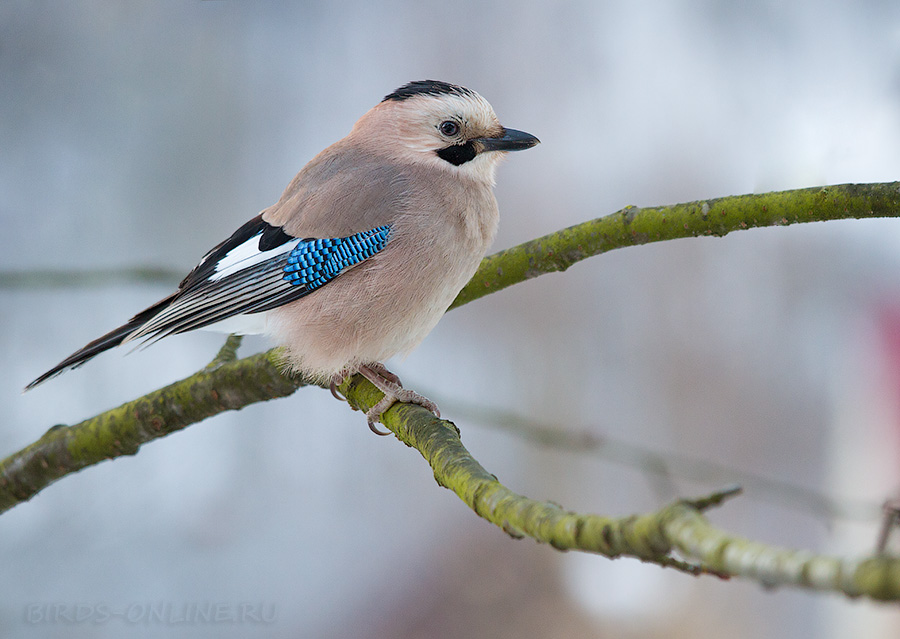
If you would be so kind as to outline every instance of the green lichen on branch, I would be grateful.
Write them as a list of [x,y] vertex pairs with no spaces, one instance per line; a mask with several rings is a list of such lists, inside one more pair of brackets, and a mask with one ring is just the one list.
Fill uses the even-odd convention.
[[200,371],[189,377],[72,426],[54,426],[37,441],[0,462],[0,513],[30,498],[46,486],[66,475],[102,461],[124,455],[136,454],[141,445],[227,410],[238,410],[250,404],[292,394],[303,383],[282,373],[277,349],[239,360],[226,362]]
[[882,601],[900,601],[900,557],[878,554],[869,557],[845,558],[815,554],[808,551],[780,548],[728,534],[715,528],[687,502],[672,506],[664,527],[666,536],[681,555],[708,567],[712,572],[749,578],[769,588],[788,586],[814,590],[839,592],[851,597],[865,597]]
[[486,257],[470,283],[460,292],[451,309],[512,285],[543,274],[565,270],[579,261],[615,249],[673,239],[708,236],[723,236],[734,231],[765,226],[782,226],[804,222],[900,216],[900,182],[872,184],[851,184],[725,197],[666,206],[640,208],[631,206],[609,215],[578,224]]

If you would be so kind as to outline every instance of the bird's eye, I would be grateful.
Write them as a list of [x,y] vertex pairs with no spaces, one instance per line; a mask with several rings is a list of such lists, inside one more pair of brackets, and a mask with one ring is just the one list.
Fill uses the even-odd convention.
[[443,135],[448,137],[452,137],[456,136],[459,132],[460,128],[458,123],[452,120],[448,120],[443,122],[439,126],[439,130]]

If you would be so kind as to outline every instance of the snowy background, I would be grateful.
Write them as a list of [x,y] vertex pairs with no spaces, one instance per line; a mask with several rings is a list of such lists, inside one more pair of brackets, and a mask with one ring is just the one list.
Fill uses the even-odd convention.
[[[435,78],[463,84],[485,95],[505,124],[540,136],[542,145],[511,157],[499,171],[500,249],[621,208],[837,183],[891,181],[900,178],[900,6],[892,2],[344,2],[59,2],[3,0],[0,14],[0,456],[19,450],[56,423],[71,424],[188,375],[212,359],[223,338],[206,332],[179,336],[139,352],[114,351],[23,396],[20,388],[63,357],[163,296],[178,282],[115,282],[74,287],[18,284],[9,274],[40,270],[162,268],[185,274],[207,250],[276,199],[296,172],[387,93],[409,80]],[[900,486],[900,219],[802,225],[622,249],[493,295],[450,313],[414,355],[391,366],[408,385],[435,399],[477,459],[515,491],[584,511],[619,514],[655,509],[677,496],[697,495],[739,480],[748,494],[711,515],[716,525],[765,542],[851,555],[870,552],[876,535],[878,504]],[[897,607],[688,576],[627,560],[611,561],[511,540],[436,485],[424,460],[394,439],[371,436],[362,417],[317,388],[219,417],[67,478],[0,517],[0,635],[12,637],[769,637],[896,637],[900,629]],[[674,462],[665,475],[613,458],[543,447],[493,427],[487,409],[504,410],[563,431],[594,434],[657,452]],[[833,498],[850,517],[827,517],[810,494]],[[720,465],[686,474],[682,456]],[[245,340],[243,354],[269,347],[262,340]],[[219,621],[202,619],[209,609],[221,610]]]

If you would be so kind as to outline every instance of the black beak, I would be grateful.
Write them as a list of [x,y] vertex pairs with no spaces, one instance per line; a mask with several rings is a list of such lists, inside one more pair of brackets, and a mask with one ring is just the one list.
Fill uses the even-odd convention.
[[521,131],[512,129],[504,128],[503,134],[499,137],[479,138],[477,140],[482,147],[481,151],[516,151],[530,148],[540,143],[538,138],[528,133]]

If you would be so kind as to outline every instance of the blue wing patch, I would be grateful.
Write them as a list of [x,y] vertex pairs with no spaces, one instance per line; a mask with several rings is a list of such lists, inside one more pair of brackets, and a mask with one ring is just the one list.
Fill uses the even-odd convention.
[[385,247],[391,230],[390,225],[384,225],[343,238],[302,240],[289,254],[287,264],[283,269],[285,274],[283,279],[293,285],[302,286],[311,291],[327,283],[345,270],[370,257]]

